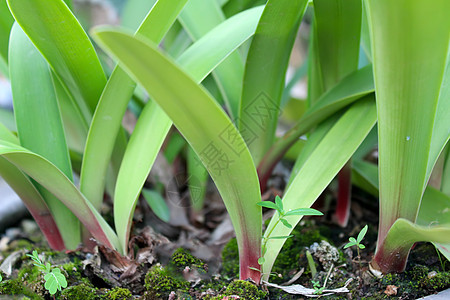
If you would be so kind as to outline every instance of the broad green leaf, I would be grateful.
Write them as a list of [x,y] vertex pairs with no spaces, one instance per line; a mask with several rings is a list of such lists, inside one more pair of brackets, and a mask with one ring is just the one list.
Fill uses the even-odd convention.
[[122,11],[121,20],[121,25],[134,31],[138,29],[140,25],[142,20],[146,17],[147,13],[150,11],[157,1],[158,0],[128,0],[125,5]]
[[[105,175],[112,156],[117,134],[120,133],[121,123],[129,101],[133,94],[136,84],[120,67],[116,66],[108,81],[102,94],[90,128],[85,151],[80,178],[80,188],[82,192],[93,204],[98,210],[103,200],[103,196],[105,184]],[[152,8],[139,28],[137,33],[147,38],[156,43],[160,42],[188,0],[161,0]],[[152,144],[152,148],[147,149],[149,156],[155,156],[160,147],[156,141]],[[166,128],[161,131],[155,131],[160,135],[166,133]],[[113,155],[117,160],[121,159],[120,155]],[[130,201],[128,197],[121,201]],[[158,130],[163,128],[162,124]],[[125,142],[117,146],[125,144]],[[132,176],[129,180],[133,180]],[[140,185],[140,181],[136,182]]]
[[106,83],[106,79],[94,48],[87,35],[75,17],[65,3],[61,0],[46,1],[26,0],[7,0],[10,9],[14,17],[36,47],[41,53],[75,99],[86,121],[90,121],[102,91]]
[[259,165],[258,168],[260,174],[265,174],[271,167],[287,150],[291,145],[297,141],[299,137],[307,132],[315,126],[322,122],[338,111],[366,95],[374,91],[373,78],[371,66],[367,66],[352,73],[342,80],[335,86],[316,101],[313,106],[309,108],[297,123],[289,130],[285,134],[282,138],[275,142]]
[[[115,219],[117,231],[123,247],[126,247],[131,226],[131,220],[139,193],[149,173],[157,154],[172,123],[164,111],[156,104],[150,102],[145,106],[152,106],[152,108],[145,108],[148,112],[140,116],[124,157],[124,161],[117,179],[117,187],[115,193]],[[255,25],[239,29],[244,33],[235,35],[232,31],[225,31],[229,34],[222,34],[217,36],[208,34],[190,47],[199,51],[186,51],[179,59],[182,66],[198,83],[209,73],[229,54],[249,37],[253,34]],[[235,28],[235,24],[246,25],[249,21],[256,25],[260,12],[254,9],[248,12],[244,12],[232,18],[218,26],[217,31],[224,33],[223,29],[230,27]],[[202,53],[206,55],[197,57],[197,53]],[[193,59],[188,58],[190,54],[194,55]],[[224,46],[217,48],[217,43]],[[196,44],[202,45],[201,50]],[[204,56],[210,57],[205,61]],[[242,15],[247,18],[242,19]]]
[[[403,271],[410,246],[399,232],[399,228],[412,231],[406,235],[423,232],[410,222],[415,222],[426,181],[427,169],[436,113],[450,42],[450,19],[447,12],[450,11],[450,2],[445,0],[436,0],[430,5],[429,1],[417,0],[400,0],[395,2],[386,0],[368,0],[366,3],[371,35],[374,75],[377,99],[379,146],[380,216],[377,251],[371,265],[383,272]],[[397,252],[400,256],[392,263],[390,250],[404,239],[405,242]],[[394,228],[395,221],[398,225]]]
[[[14,22],[14,18],[11,15],[7,5],[6,0],[0,0],[0,60],[7,68],[8,60],[8,49],[10,33],[12,26]],[[3,75],[8,76],[7,71]],[[8,69],[6,68],[5,71]]]
[[128,248],[128,241],[132,223],[133,214],[139,195],[159,151],[172,124],[171,120],[155,102],[149,101],[144,108],[140,116],[132,134],[123,158],[122,164],[118,174],[116,188],[114,194],[114,220],[116,228],[121,244],[123,253],[126,253]]
[[353,184],[366,191],[376,197],[378,197],[378,169],[377,165],[361,160],[353,160],[352,168],[353,166],[352,180]]
[[195,151],[211,175],[222,196],[233,223],[240,248],[241,268],[241,274],[243,278],[259,276],[256,271],[251,271],[248,267],[258,268],[257,260],[260,249],[261,229],[261,209],[255,204],[260,201],[259,184],[257,175],[249,152],[242,138],[227,116],[203,88],[199,87],[195,82],[169,59],[163,55],[153,46],[123,33],[115,31],[104,31],[96,30],[95,36],[105,49],[119,58],[124,67],[138,82],[144,86],[149,94],[168,115]]
[[241,101],[239,105],[239,113],[238,126],[240,131],[253,132],[253,137],[246,141],[256,165],[258,164],[273,142],[280,112],[281,98],[285,83],[286,72],[291,52],[308,0],[269,0],[265,7],[257,28],[248,53],[244,76]]
[[46,238],[51,248],[60,251],[64,250],[66,248],[60,232],[48,207],[41,195],[29,178],[25,175],[14,165],[1,156],[0,161],[0,175],[16,193],[21,199]]
[[278,236],[270,237],[267,239],[287,239],[292,237],[295,235],[289,235],[287,236]]
[[[220,7],[216,1],[190,0],[183,11],[180,15],[179,20],[193,41],[196,41],[225,20],[225,18]],[[239,103],[242,87],[242,81],[244,70],[243,62],[238,52],[235,52],[230,55],[214,70],[213,74],[225,100],[228,109],[232,117],[237,118]]]
[[117,237],[113,231],[96,210],[84,196],[79,191],[76,187],[62,172],[46,159],[19,146],[4,141],[0,141],[0,155],[12,163],[52,193],[69,208],[99,242],[113,249],[120,249]]
[[161,195],[161,194],[155,191],[147,189],[142,189],[142,193],[145,199],[156,216],[165,222],[169,222],[170,218],[170,211],[164,199]]
[[450,124],[450,52],[447,58],[447,63],[442,82],[437,106],[432,135],[430,149],[427,166],[427,172],[424,189],[426,188],[426,184],[430,177],[433,169],[438,159],[450,137],[450,130],[449,132]]
[[[62,171],[68,179],[72,181],[72,170],[56,95],[49,66],[19,26],[15,23],[11,32],[9,65],[15,116],[19,139],[22,146],[46,158]],[[75,249],[80,241],[80,223],[67,207],[41,186],[37,185],[38,189],[49,207],[59,228],[68,249]]]
[[[235,53],[229,54],[233,50],[237,49],[241,44],[252,36],[255,32],[257,24],[264,7],[256,7],[242,12],[220,24],[204,35],[181,55],[177,60],[184,69],[188,70],[192,77],[197,78],[201,81],[209,74],[211,64],[218,65],[223,59],[229,55],[234,56]],[[218,56],[223,58],[218,63],[217,58]],[[232,49],[228,44],[233,45]],[[213,48],[216,51],[212,52]]]
[[[450,215],[449,211],[450,203],[450,196],[443,193],[431,187],[427,187],[423,196],[416,223],[422,226],[429,226],[442,225],[450,227]],[[450,243],[437,243],[433,241],[435,245],[446,258],[450,260]]]
[[357,240],[353,237],[350,237],[349,240],[350,242],[356,245],[357,244]]
[[[431,225],[421,226],[403,218],[398,218],[390,228],[383,243],[382,251],[377,251],[374,258],[371,263],[372,268],[379,271],[381,268],[378,264],[378,262],[390,261],[396,269],[404,269],[406,261],[400,258],[407,257],[410,250],[414,243],[419,242],[432,242],[444,245],[450,245],[450,227],[448,224],[442,225]],[[380,258],[381,254],[384,258]]]
[[17,131],[15,123],[14,115],[12,110],[7,109],[0,107],[0,123],[7,127],[8,129],[8,130],[16,132]]
[[318,58],[323,82],[324,90],[327,91],[343,78],[357,69],[360,43],[362,4],[362,0],[337,0],[333,1],[325,0],[314,0],[314,11],[315,17]]
[[188,180],[188,184],[190,195],[191,203],[193,208],[196,212],[200,212],[203,207],[209,175],[207,171],[203,165],[193,149],[190,146],[187,150],[187,164]]
[[172,132],[167,143],[166,144],[164,150],[164,155],[167,161],[170,165],[172,165],[174,161],[181,152],[184,147],[185,147],[186,143],[186,142],[182,136],[177,132]]
[[[342,116],[325,136],[307,159],[286,191],[283,198],[284,208],[287,211],[301,207],[306,208],[310,207],[342,167],[348,160],[370,131],[376,122],[376,110],[372,95],[365,98],[365,99],[354,104]],[[267,245],[266,262],[263,266],[263,274],[269,273],[276,258],[284,242],[283,240],[276,241],[270,240]],[[272,218],[265,232],[266,236],[270,232],[276,236],[290,235],[291,230],[279,225],[272,229],[276,222],[276,218]],[[294,226],[300,221],[301,216],[289,216],[285,218]],[[267,278],[268,274],[263,277]]]

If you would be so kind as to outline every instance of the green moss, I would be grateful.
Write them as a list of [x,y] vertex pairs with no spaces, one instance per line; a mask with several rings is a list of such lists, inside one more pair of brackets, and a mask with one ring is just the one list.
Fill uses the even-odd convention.
[[20,280],[16,279],[12,279],[10,280],[6,280],[1,282],[0,285],[0,295],[23,295],[28,297],[33,300],[41,300],[45,298],[43,298],[32,291],[25,286],[24,286]]
[[113,288],[104,295],[104,299],[119,300],[129,300],[133,298],[131,293],[128,289],[122,288]]
[[221,273],[224,277],[228,279],[235,278],[239,276],[239,256],[237,242],[235,238],[233,238],[227,243],[222,252],[222,269]]
[[182,248],[178,248],[173,254],[171,258],[172,263],[178,271],[181,271],[187,267],[191,268],[195,268],[201,271],[207,272],[207,265],[202,261],[194,256],[186,250]]
[[68,300],[93,300],[100,299],[100,298],[97,294],[97,290],[93,287],[85,284],[81,284],[79,285],[71,286],[65,289],[61,292],[61,299]]
[[250,300],[257,300],[266,298],[267,293],[263,291],[258,289],[258,287],[250,282],[241,280],[236,280],[230,283],[223,294],[211,298],[209,299],[220,300],[227,296],[237,296],[241,299]]
[[158,298],[167,298],[171,291],[176,291],[187,292],[190,286],[188,282],[181,280],[170,275],[168,271],[164,268],[158,265],[151,268],[147,273],[145,277],[145,287],[148,292],[147,294],[150,296],[154,296]]

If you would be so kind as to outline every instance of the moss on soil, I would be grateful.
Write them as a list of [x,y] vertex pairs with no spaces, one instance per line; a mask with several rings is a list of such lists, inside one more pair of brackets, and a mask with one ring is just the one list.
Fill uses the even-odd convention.
[[110,290],[103,296],[104,299],[119,300],[129,300],[133,299],[133,297],[131,293],[128,289],[122,288],[114,288]]
[[216,296],[210,297],[206,297],[203,299],[219,300],[223,299],[228,296],[238,296],[238,299],[254,300],[265,299],[267,295],[267,293],[259,289],[257,286],[250,282],[241,280],[235,280],[228,285],[226,289],[223,293]]
[[[167,298],[172,291],[188,292],[190,285],[187,281],[184,281],[174,277],[167,269],[159,265],[155,265],[148,271],[145,277],[145,287],[147,291],[147,296],[152,297],[153,296],[157,298]],[[153,299],[149,298],[147,299]]]

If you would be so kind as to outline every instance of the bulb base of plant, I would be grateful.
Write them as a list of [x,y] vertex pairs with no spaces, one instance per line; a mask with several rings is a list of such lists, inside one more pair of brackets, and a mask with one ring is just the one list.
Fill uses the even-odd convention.
[[373,273],[380,272],[383,274],[392,273],[399,273],[404,272],[410,251],[410,247],[400,247],[402,248],[397,248],[389,250],[386,250],[386,248],[382,248],[377,250],[375,255],[370,263],[370,267]]

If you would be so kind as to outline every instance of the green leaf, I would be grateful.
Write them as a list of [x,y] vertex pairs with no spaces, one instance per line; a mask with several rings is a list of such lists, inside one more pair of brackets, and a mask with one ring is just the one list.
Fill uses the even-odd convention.
[[[105,175],[112,156],[117,160],[123,159],[120,155],[113,155],[113,151],[117,134],[120,133],[121,123],[129,101],[137,84],[120,67],[116,66],[107,83],[99,101],[89,132],[80,177],[80,188],[83,194],[99,209],[103,200],[105,181]],[[148,14],[136,33],[158,44],[175,21],[187,0],[162,0],[157,3]],[[150,158],[155,156],[160,147],[157,140],[163,139],[167,131],[168,121],[159,116],[161,124],[153,122],[149,125],[155,125],[159,128],[152,128],[157,134],[160,139],[155,138],[154,142],[143,140],[141,144],[149,146],[147,150]],[[127,188],[131,194],[139,193],[143,179],[136,179],[137,191]],[[137,194],[130,197],[125,197],[122,201],[126,202],[135,201]],[[156,116],[158,110],[155,106],[149,114]],[[131,218],[127,217],[119,217],[125,221]],[[147,167],[143,164],[144,173]],[[127,178],[132,181],[134,177]],[[141,177],[140,173],[135,177]],[[130,211],[127,209],[122,212]]]
[[346,249],[352,246],[356,245],[356,243],[350,242],[348,243],[344,246],[344,249]]
[[169,222],[170,218],[170,211],[164,199],[161,195],[161,194],[155,191],[147,189],[142,189],[142,193],[145,199],[156,216],[165,222]]
[[2,156],[12,163],[43,186],[68,207],[86,227],[99,242],[113,249],[119,249],[119,243],[115,234],[109,226],[85,197],[79,191],[73,183],[58,169],[46,159],[19,146],[0,140],[0,156]]
[[191,203],[195,211],[200,212],[203,207],[209,175],[207,171],[200,161],[200,160],[191,147],[188,147],[187,152],[187,162],[188,180],[188,184],[190,195]]
[[8,0],[9,7],[14,17],[27,35],[51,66],[75,99],[85,118],[89,123],[106,82],[105,76],[93,46],[80,24],[70,10],[62,0],[44,1],[26,0],[16,1]]
[[[125,251],[131,226],[131,221],[138,196],[159,150],[172,123],[164,111],[155,103],[149,102],[139,119],[126,151],[118,178],[115,196],[115,219],[117,231]],[[186,63],[185,70],[191,74],[191,78],[199,82],[230,53],[252,35],[254,29],[245,27],[239,30],[243,34],[236,34],[226,28],[236,29],[236,24],[248,25],[248,22],[256,24],[259,13],[257,9],[237,15],[223,23],[213,31],[222,34],[219,36],[207,34],[189,49],[198,49],[194,51],[187,50],[179,59],[183,65]],[[216,44],[225,45],[220,48]],[[198,57],[197,52],[204,55]],[[194,58],[188,58],[193,53]],[[205,60],[206,55],[209,59]],[[202,46],[201,50],[198,45]]]
[[269,0],[266,4],[248,53],[244,76],[244,82],[239,110],[239,119],[238,126],[240,131],[246,130],[254,133],[254,137],[247,142],[256,165],[258,164],[273,142],[280,112],[280,102],[285,83],[286,72],[291,52],[308,0]]
[[287,239],[292,237],[295,235],[289,235],[287,236],[278,236],[270,237],[267,239]]
[[[47,205],[39,192],[29,178],[24,174],[14,165],[1,156],[0,161],[0,175],[16,193],[21,199],[46,238],[51,248],[60,251],[64,250],[66,247],[53,217]],[[4,139],[1,136],[0,139]]]
[[[1,0],[0,3],[0,60],[7,68],[8,60],[8,49],[10,33],[14,20],[11,15],[5,0]],[[3,75],[8,76],[7,71]]]
[[368,225],[365,225],[364,227],[359,233],[357,237],[357,243],[360,243],[362,241],[366,234],[368,229]]
[[279,208],[275,203],[268,201],[263,201],[256,203],[256,204],[262,207],[264,207],[274,209],[278,211],[279,209]]
[[281,223],[286,227],[290,229],[292,229],[292,225],[285,219],[280,219]]
[[362,244],[358,244],[358,247],[361,249],[365,249],[365,246]]
[[275,199],[275,203],[278,208],[277,210],[282,212],[283,210],[283,204],[281,199],[279,195],[276,195]]
[[[392,231],[391,227],[399,217],[415,223],[425,185],[426,187],[431,144],[436,126],[437,107],[448,108],[448,96],[446,105],[441,106],[439,97],[441,93],[450,43],[450,20],[446,12],[450,10],[450,2],[445,0],[435,0],[431,6],[427,1],[417,0],[402,0],[393,2],[386,0],[366,0],[371,35],[375,84],[377,97],[379,145],[380,203],[380,221],[377,250],[372,266],[383,272],[399,272],[403,270],[409,251],[409,242],[403,245],[397,260],[387,263],[391,255],[387,248],[391,249],[395,243],[387,235]],[[448,131],[448,119],[440,121],[446,123],[438,125]],[[413,226],[406,226],[403,222],[401,228],[413,230]],[[384,245],[385,238],[389,240],[389,245]],[[399,233],[396,238],[404,239]],[[432,145],[438,148],[442,145]]]
[[314,8],[318,48],[318,56],[324,89],[327,91],[342,79],[353,71],[357,70],[360,44],[362,4],[362,0],[338,0],[334,1],[322,0],[314,0]]
[[[365,99],[354,104],[348,109],[325,136],[307,159],[286,191],[283,199],[285,211],[299,207],[307,208],[311,206],[330,182],[359,146],[373,127],[376,121],[376,108],[372,96],[367,96]],[[265,256],[266,262],[263,266],[263,273],[270,273],[274,261],[284,242],[283,240],[270,240],[267,244],[268,250]],[[272,218],[265,232],[266,236],[270,231],[274,236],[290,234],[291,230],[282,226],[277,226],[273,228],[276,222],[276,218]],[[289,216],[285,218],[292,224],[295,225],[300,221],[301,216]]]
[[[20,27],[16,23],[11,30],[10,51],[10,74],[16,123],[20,142],[22,146],[46,158],[62,171],[68,179],[72,181],[72,170],[60,113],[50,70],[47,63],[29,40]],[[79,222],[67,207],[41,186],[36,185],[52,213],[68,249],[75,249],[81,241],[80,228]]]
[[310,208],[300,208],[298,209],[294,209],[289,211],[285,213],[285,216],[297,215],[302,216],[312,215],[321,216],[323,215],[323,213],[317,210]]
[[296,142],[300,136],[304,134],[343,108],[371,93],[374,91],[373,75],[371,66],[367,66],[352,73],[340,81],[340,82],[314,102],[313,106],[311,106],[292,128],[286,132],[282,138],[275,142],[257,168],[261,174],[265,174],[278,159],[286,152],[288,148]]
[[257,257],[249,256],[260,251],[261,228],[261,209],[254,205],[260,201],[259,181],[252,159],[243,139],[224,112],[209,95],[209,94],[170,60],[158,51],[155,46],[151,45],[118,31],[103,31],[97,30],[94,35],[104,49],[118,57],[126,70],[144,86],[151,97],[168,115],[195,151],[209,172],[223,198],[235,229],[241,256],[241,277],[257,275],[247,267],[258,267]]
[[259,259],[258,257],[258,263],[259,265],[263,265],[265,261],[264,257],[260,257]]
[[[431,187],[427,187],[423,196],[421,204],[416,222],[419,225],[424,226],[441,225],[450,226],[450,214],[448,213],[448,209],[450,206],[450,196],[442,192]],[[446,258],[450,260],[450,243],[441,244],[434,242],[435,245]]]
[[62,274],[60,269],[56,268],[49,273],[47,273],[44,277],[45,282],[46,280],[44,287],[49,291],[51,295],[54,295],[57,291],[61,291],[61,288],[63,288],[67,287],[67,282],[65,276]]
[[351,237],[350,236],[349,241],[354,244],[358,244],[357,240],[353,237]]
[[[216,1],[190,0],[183,11],[180,15],[179,20],[191,38],[195,41],[199,39],[215,27],[225,21],[225,17]],[[243,61],[238,52],[235,52],[230,55],[214,70],[213,74],[219,86],[228,109],[232,117],[237,117],[238,113],[239,102],[241,94],[243,73],[244,69]]]

